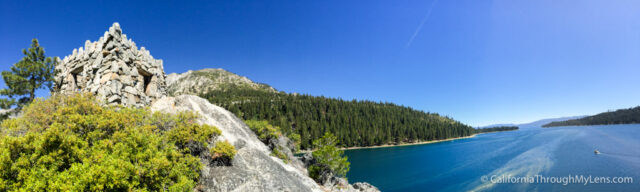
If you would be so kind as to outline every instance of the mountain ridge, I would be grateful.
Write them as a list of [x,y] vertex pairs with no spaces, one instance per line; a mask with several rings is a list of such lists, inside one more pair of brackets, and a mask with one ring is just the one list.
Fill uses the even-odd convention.
[[633,124],[640,123],[640,106],[629,108],[623,109],[619,109],[615,111],[611,111],[605,112],[590,116],[588,116],[577,119],[561,121],[556,121],[545,124],[543,127],[571,126],[590,125],[599,125],[622,124]]
[[257,90],[274,93],[278,91],[274,88],[266,84],[254,82],[245,76],[241,76],[220,68],[204,68],[206,69],[194,70],[189,70],[183,73],[174,73],[168,74],[165,80],[168,88],[168,94],[176,96],[183,94],[191,94],[196,95],[200,93],[224,89],[226,89],[232,86],[236,86],[243,88]]
[[564,121],[568,120],[577,119],[585,117],[587,117],[586,115],[583,115],[579,116],[560,117],[556,118],[549,118],[541,119],[534,121],[526,123],[517,124],[513,123],[495,124],[485,126],[477,127],[480,128],[487,128],[499,126],[517,126],[521,129],[534,128],[542,127],[542,125],[552,122],[557,121]]

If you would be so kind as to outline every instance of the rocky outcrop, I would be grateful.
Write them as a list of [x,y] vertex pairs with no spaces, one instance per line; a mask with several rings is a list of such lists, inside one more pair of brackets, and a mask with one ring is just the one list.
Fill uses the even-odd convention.
[[[220,69],[207,69],[179,74],[172,74],[165,78],[162,60],[154,59],[144,47],[139,49],[122,31],[118,23],[114,23],[100,39],[94,42],[86,41],[85,46],[73,50],[72,54],[64,58],[55,68],[56,74],[54,78],[56,93],[88,92],[93,93],[106,104],[119,104],[138,107],[151,106],[151,110],[173,113],[179,111],[191,111],[200,114],[199,123],[217,126],[223,134],[215,139],[230,141],[238,151],[230,166],[213,164],[209,159],[202,157],[203,168],[197,191],[369,191],[376,188],[367,184],[349,185],[343,178],[327,177],[333,179],[321,186],[307,176],[306,169],[303,163],[293,156],[291,142],[284,137],[273,142],[275,147],[282,148],[284,153],[289,157],[290,162],[286,163],[271,155],[270,148],[260,141],[257,137],[244,123],[232,113],[197,96],[181,95],[188,93],[201,94],[207,91],[229,88],[245,88],[273,92],[277,91],[268,85],[255,83],[248,79]],[[171,87],[169,91],[178,97],[167,97],[167,83]]]
[[380,190],[376,187],[368,183],[364,182],[357,182],[353,184],[352,183],[353,188],[357,191],[366,192],[379,192]]
[[127,106],[148,106],[154,101],[166,95],[165,75],[162,60],[154,59],[144,47],[138,49],[135,43],[123,33],[118,23],[114,23],[96,42],[85,41],[85,46],[73,50],[72,54],[64,58],[55,68],[56,74],[54,78],[56,92],[67,93],[80,91],[93,93],[101,100],[108,104],[121,104]]
[[[343,178],[335,176],[331,171],[324,169],[322,170],[325,170],[320,172],[318,178],[316,179],[317,183],[318,183],[326,188],[332,189],[332,191],[340,191],[345,190],[352,191],[354,190],[352,186],[350,186],[347,180]],[[301,162],[303,162],[306,168],[313,165],[318,166],[323,166],[316,163],[318,162],[315,160],[310,152],[306,152],[302,157],[300,157]]]
[[182,74],[173,73],[169,74],[166,79],[166,83],[168,86],[168,93],[175,96],[185,94],[190,94],[197,95],[206,93],[210,91],[219,90],[227,88],[232,88],[236,89],[241,88],[266,91],[269,92],[276,92],[276,90],[268,85],[254,82],[247,78],[227,71],[223,69],[212,69],[203,69],[195,71],[190,70]]
[[296,147],[295,145],[290,139],[283,135],[278,138],[274,143],[273,141],[273,146],[268,146],[273,149],[277,149],[286,156],[289,161],[289,163],[288,164],[298,169],[306,175],[308,175],[306,167],[303,162],[298,159],[299,158],[295,156],[294,151],[296,151]]
[[[317,182],[322,185],[326,189],[333,191],[350,191],[373,192],[379,192],[379,189],[372,185],[368,183],[364,182],[357,182],[350,185],[346,179],[335,175],[329,171],[324,172],[320,173]],[[318,165],[316,161],[313,157],[311,152],[307,152],[299,158],[300,162],[306,167],[313,165]]]
[[[271,91],[275,92],[275,89],[268,87],[264,88],[265,84],[257,84],[245,77],[239,76],[221,69],[205,69],[196,71],[189,71],[185,73],[179,74],[174,73],[167,76],[167,83],[169,92],[174,94],[185,93],[201,94],[206,92],[206,90],[218,90],[225,87],[230,88],[247,88],[256,90]],[[267,144],[262,143],[248,127],[244,123],[244,122],[231,113],[219,107],[209,103],[204,99],[194,96],[189,96],[195,98],[206,104],[223,110],[231,117],[238,120],[233,129],[229,130],[232,134],[231,138],[252,138],[251,139],[252,146],[260,146],[261,154],[255,153],[245,153],[248,157],[246,163],[264,163],[264,158],[268,157],[277,161],[288,170],[296,172],[297,177],[302,174],[305,178],[305,183],[309,180],[314,183],[314,187],[319,185],[309,177],[306,168],[310,162],[301,161],[293,155],[291,151],[294,147],[289,145],[292,143],[285,137],[280,137],[276,140],[267,142]],[[216,182],[212,182],[206,179],[201,181],[207,186],[213,186],[217,183],[227,179],[229,183],[224,185],[234,186],[238,183],[248,182],[250,186],[259,185],[255,183],[266,182],[276,182],[277,176],[274,181],[268,181],[268,179],[259,179],[252,181],[245,181],[243,178],[247,175],[244,173],[250,164],[235,164],[231,167],[215,167],[209,166],[206,170],[223,170],[224,175],[216,175],[212,172],[206,177],[211,178]],[[337,177],[330,173],[326,173],[320,183],[320,188],[325,191],[369,191],[367,192],[379,191],[376,187],[368,183],[354,183],[352,186],[345,178]],[[269,155],[272,148],[277,148],[288,157],[289,162],[285,163],[281,160]],[[255,190],[247,188],[242,188],[242,190],[253,191],[273,190],[278,191],[290,191],[289,188],[258,188],[260,190]],[[252,136],[245,136],[244,133],[234,133],[231,131],[240,127]],[[215,188],[215,191],[223,191],[237,188],[232,187],[227,188]],[[235,139],[233,143],[236,147],[240,146],[244,146],[242,140],[236,145]],[[216,125],[221,128],[223,137],[225,137],[224,127]],[[275,170],[258,170],[254,173],[265,171],[273,172]],[[158,102],[153,106],[160,105],[165,105]],[[181,98],[186,96],[179,96],[175,98]],[[202,175],[208,175],[204,171]],[[308,158],[312,163],[312,158]],[[235,136],[239,134],[243,136]]]
[[174,97],[167,97],[159,100],[154,103],[151,108],[154,111],[174,112],[179,111],[193,111],[200,114],[199,123],[207,124],[216,126],[222,131],[222,135],[217,139],[226,140],[233,144],[238,151],[230,166],[214,166],[209,164],[203,160],[206,166],[203,168],[200,185],[196,190],[209,191],[325,191],[302,171],[290,165],[275,157],[269,155],[270,153],[269,148],[260,141],[257,137],[243,122],[230,112],[218,106],[211,104],[206,100],[196,96],[184,95]]

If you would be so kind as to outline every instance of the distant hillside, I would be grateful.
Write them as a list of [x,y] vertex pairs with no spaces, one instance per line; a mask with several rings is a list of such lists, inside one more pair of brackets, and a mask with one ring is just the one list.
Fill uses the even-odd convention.
[[577,119],[581,118],[586,117],[584,114],[583,116],[579,116],[565,117],[555,118],[543,119],[528,123],[522,124],[518,124],[517,127],[518,125],[521,129],[532,128],[539,128],[546,124],[553,122],[559,121],[563,121]]
[[577,119],[562,121],[557,121],[553,122],[543,125],[543,127],[569,126],[584,125],[596,125],[619,124],[631,124],[640,123],[640,106],[635,108],[622,109],[611,112],[606,112],[591,116],[589,116]]
[[168,93],[175,96],[185,94],[191,94],[196,95],[212,91],[224,89],[231,86],[237,88],[266,91],[274,93],[278,91],[268,85],[254,82],[245,77],[234,74],[223,69],[213,69],[209,68],[195,71],[188,70],[190,71],[180,74],[172,73],[166,76],[166,81],[168,89]]
[[[334,133],[338,138],[342,147],[365,146],[415,142],[468,136],[474,133],[474,129],[453,119],[434,113],[429,113],[389,103],[365,101],[350,101],[319,96],[302,95],[279,92],[267,85],[254,83],[248,79],[220,69],[208,69],[179,74],[172,74],[167,80],[168,88],[173,95],[185,93],[197,94],[217,105],[221,106],[234,113],[240,118],[247,120],[267,120],[270,124],[278,126],[287,134],[296,133],[301,136],[301,148],[308,149],[311,145],[313,140],[320,137],[327,131]],[[204,84],[200,81],[210,81]]]
[[559,121],[563,121],[582,118],[587,116],[584,115],[582,116],[562,117],[558,118],[554,118],[542,119],[527,123],[518,124],[510,123],[500,124],[496,124],[479,127],[476,129],[506,126],[516,126],[520,129],[540,128],[544,125],[552,122]]

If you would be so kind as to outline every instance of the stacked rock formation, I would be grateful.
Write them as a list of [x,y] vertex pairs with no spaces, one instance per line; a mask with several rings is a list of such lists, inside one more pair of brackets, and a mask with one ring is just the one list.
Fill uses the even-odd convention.
[[121,104],[125,106],[148,106],[154,101],[166,96],[165,74],[162,60],[154,59],[144,47],[138,49],[135,43],[123,33],[118,23],[114,23],[109,29],[99,40],[94,42],[86,41],[84,48],[74,49],[71,55],[67,56],[56,66],[55,87],[56,91],[61,93],[84,92],[89,92],[93,93],[107,104]]

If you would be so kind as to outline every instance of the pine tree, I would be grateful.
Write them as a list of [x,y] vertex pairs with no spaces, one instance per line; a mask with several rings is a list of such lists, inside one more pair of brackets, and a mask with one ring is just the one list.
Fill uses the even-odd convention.
[[345,156],[343,151],[336,147],[338,143],[337,137],[329,132],[326,132],[323,137],[320,138],[313,141],[313,143],[315,150],[311,153],[316,163],[308,167],[309,175],[317,181],[320,181],[321,177],[326,173],[331,173],[337,176],[341,177],[345,177],[349,169],[350,164],[347,157]]
[[0,98],[0,107],[4,109],[8,109],[16,106],[18,109],[34,100],[35,96],[35,91],[42,88],[46,88],[52,91],[53,86],[54,68],[59,59],[57,57],[53,58],[45,56],[44,48],[40,46],[37,39],[33,39],[32,42],[31,47],[22,51],[25,56],[17,63],[12,66],[10,71],[3,71],[1,74],[4,81],[8,88],[2,89],[0,91],[0,95],[8,97],[6,98]]

